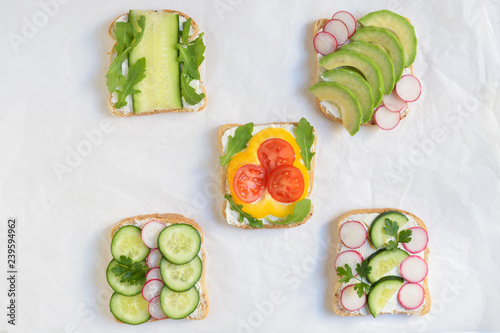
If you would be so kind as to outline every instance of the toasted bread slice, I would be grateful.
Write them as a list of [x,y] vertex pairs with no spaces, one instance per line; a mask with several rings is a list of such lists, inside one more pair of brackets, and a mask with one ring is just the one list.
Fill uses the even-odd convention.
[[[133,225],[141,227],[146,223],[153,220],[166,224],[176,224],[180,223],[192,225],[200,234],[202,243],[203,245],[203,234],[199,225],[193,220],[178,214],[166,213],[168,214],[160,214],[140,215],[124,219],[114,226],[111,231],[111,239],[114,235],[121,227],[128,225]],[[209,301],[205,283],[206,279],[206,253],[202,246],[200,250],[201,252],[201,257],[203,264],[202,275],[196,286],[200,294],[200,301],[195,311],[185,319],[196,320],[205,319],[209,311]],[[151,317],[148,323],[159,320]],[[122,322],[115,318],[115,320],[121,323]]]
[[[333,114],[328,111],[326,107],[322,105],[320,100],[316,97],[316,103],[321,112],[327,117],[335,122],[342,123],[342,119]],[[320,31],[329,20],[330,19],[320,19],[315,22],[313,29],[313,37]],[[319,60],[320,59],[316,58],[316,64],[314,80],[314,84],[320,82],[320,71]],[[410,109],[409,104],[411,103],[407,103],[406,107],[401,111],[401,119],[405,118],[408,113]],[[369,121],[360,125],[376,125],[374,118]],[[413,76],[413,64],[408,68]]]
[[[135,113],[130,110],[127,111],[126,107],[119,109],[116,108],[113,102],[113,95],[109,94],[108,102],[109,110],[116,116],[124,117],[133,116],[150,115],[150,114],[174,112],[197,112],[202,110],[206,107],[207,101],[207,95],[205,87],[200,78],[200,87],[205,96],[205,97],[201,102],[196,105],[188,105],[183,108],[169,109],[158,109],[139,113]],[[114,40],[116,40],[115,31],[116,23],[120,21],[127,20],[129,14],[125,13],[117,17],[109,26],[108,31],[109,36]],[[192,33],[189,38],[190,41],[196,39],[200,32],[198,24],[192,19],[191,23]],[[190,17],[184,13],[173,10],[157,10],[159,11],[171,13],[175,13],[187,20]],[[115,42],[110,53],[110,64],[116,56],[115,47],[116,43]]]
[[[363,209],[350,211],[341,216],[338,220],[337,225],[337,229],[339,230],[342,223],[349,220],[351,216],[362,214],[368,214],[375,213],[380,214],[389,211],[398,211],[413,219],[416,225],[426,230],[427,232],[427,228],[422,220],[416,216],[406,211],[392,208],[385,208],[381,209]],[[342,305],[340,297],[342,290],[342,283],[340,282],[340,278],[337,274],[333,298],[333,308],[336,314],[342,316],[354,316],[371,315],[367,310],[365,314],[360,311],[346,311]],[[425,296],[424,303],[418,308],[414,310],[402,310],[400,311],[394,310],[390,312],[383,312],[380,314],[386,314],[390,313],[392,314],[403,313],[409,315],[425,315],[430,311],[431,303],[431,298],[428,286],[428,275],[421,284],[425,292]],[[428,246],[424,251],[424,259],[428,264],[428,259],[430,251]],[[339,254],[343,244],[339,241],[337,249],[337,254]],[[364,308],[368,308],[366,304]]]
[[[313,213],[314,207],[312,205],[311,210],[304,220],[295,223],[285,224],[273,224],[264,222],[263,228],[292,228],[303,224],[309,220]],[[222,142],[222,137],[226,131],[238,126],[243,126],[243,124],[227,124],[220,127],[218,131],[218,141],[219,153],[221,156],[225,154],[225,148]],[[230,223],[229,218],[226,213],[228,206],[228,201],[224,199],[222,206],[222,213],[227,223],[243,229],[252,229],[246,220],[241,223]],[[221,191],[223,195],[230,193],[227,178],[227,166],[221,168]],[[315,156],[313,156],[309,173],[310,183],[307,197],[309,197],[312,191],[314,179],[315,160]],[[257,126],[269,126],[274,125],[283,127],[292,125],[297,126],[298,122],[286,122],[282,123],[273,123],[254,125]],[[314,129],[315,140],[311,151],[316,152],[317,136],[316,132]]]

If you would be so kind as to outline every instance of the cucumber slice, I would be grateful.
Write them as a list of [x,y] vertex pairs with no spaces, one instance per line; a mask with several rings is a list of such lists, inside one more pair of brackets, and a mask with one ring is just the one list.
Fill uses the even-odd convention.
[[158,246],[160,251],[165,259],[174,264],[180,265],[188,263],[196,257],[201,247],[201,237],[198,231],[192,226],[188,224],[184,224],[174,224],[169,226],[162,230],[158,237]]
[[402,213],[398,211],[387,211],[377,216],[372,223],[370,227],[369,233],[370,239],[374,247],[378,249],[386,245],[390,238],[384,231],[385,221],[387,219],[394,221],[399,224],[399,228],[403,227],[408,221],[408,218]]
[[371,271],[367,278],[369,282],[373,283],[381,278],[390,271],[396,267],[405,259],[410,255],[407,252],[399,248],[393,251],[384,248],[374,253],[367,258],[368,262],[368,265],[372,267]]
[[110,310],[113,315],[119,320],[123,322],[128,324],[135,325],[141,324],[149,320],[150,316],[148,308],[149,304],[140,294],[133,296],[125,296],[116,292],[111,296],[110,303]]
[[176,292],[171,290],[166,286],[164,286],[161,292],[160,297],[160,304],[163,311],[168,318],[175,319],[182,319],[190,315],[196,309],[198,305],[200,300],[200,296],[198,291],[196,287],[193,287],[187,291],[183,292]]
[[202,270],[203,266],[201,258],[198,256],[192,260],[188,263],[183,265],[176,265],[171,263],[167,260],[163,258],[160,263],[160,268],[162,279],[167,287],[171,289],[172,291],[181,292],[191,289],[200,278],[202,274]]
[[118,265],[118,261],[113,259],[109,264],[106,271],[106,276],[108,283],[114,291],[122,295],[127,296],[133,296],[138,294],[142,291],[143,284],[139,283],[136,285],[132,285],[128,283],[120,283],[120,277],[117,276],[110,270],[117,265]]
[[394,276],[388,276],[382,278],[372,285],[368,294],[367,301],[368,306],[370,311],[374,318],[381,312],[389,300],[401,287],[404,283],[404,279],[400,277]]
[[141,92],[133,94],[134,112],[139,113],[161,109],[171,109],[182,108],[181,92],[180,87],[180,67],[177,60],[179,53],[176,46],[179,41],[179,15],[176,13],[170,13],[159,11],[135,10],[131,10],[129,14],[129,20],[137,30],[141,30],[137,23],[138,18],[142,15],[146,17],[145,30],[142,40],[132,51],[129,55],[129,61],[130,65],[135,64],[141,57],[146,57],[146,78],[133,87]]
[[140,262],[144,260],[148,255],[150,250],[143,242],[141,236],[141,229],[135,226],[129,225],[121,228],[117,231],[113,237],[111,244],[111,252],[114,259],[120,262],[120,258],[122,255],[128,257],[135,262]]

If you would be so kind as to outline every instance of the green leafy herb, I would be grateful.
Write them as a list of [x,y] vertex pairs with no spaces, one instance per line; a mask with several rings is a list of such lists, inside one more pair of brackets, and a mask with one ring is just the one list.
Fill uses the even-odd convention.
[[313,145],[315,140],[315,136],[313,130],[313,128],[310,124],[305,118],[301,118],[295,130],[297,144],[298,144],[301,150],[301,156],[308,171],[309,169],[310,171],[312,158],[316,154],[310,151]]
[[296,203],[294,208],[293,213],[289,214],[283,222],[274,222],[272,223],[279,224],[284,224],[295,223],[303,221],[308,215],[310,213],[311,207],[311,200],[309,199],[303,199]]
[[362,280],[367,277],[370,273],[372,268],[368,265],[368,261],[364,260],[360,265],[359,262],[356,266],[356,272],[358,273],[358,277],[354,277],[351,267],[347,264],[343,266],[337,267],[337,274],[340,278],[340,283],[348,283],[352,279],[358,280],[359,282],[355,284],[354,288],[357,293],[358,297],[362,298],[364,294],[368,294],[370,287],[371,286]]
[[383,230],[386,235],[394,237],[395,240],[390,240],[386,247],[387,250],[395,251],[398,247],[398,243],[407,243],[411,241],[412,230],[401,230],[398,234],[399,228],[398,223],[387,218],[386,217]]
[[252,132],[254,127],[254,123],[249,123],[243,126],[239,126],[236,130],[234,136],[229,136],[228,141],[226,154],[220,157],[222,167],[223,166],[227,165],[233,156],[239,152],[247,147],[247,143],[252,137]]
[[119,87],[122,81],[123,74],[122,73],[122,64],[132,50],[142,39],[145,29],[145,24],[146,20],[145,16],[140,16],[137,22],[138,26],[142,29],[140,33],[134,28],[132,22],[120,22],[116,23],[115,33],[117,44],[114,48],[116,52],[116,56],[110,65],[108,72],[106,76],[107,81],[106,82],[109,92],[112,93]]
[[111,269],[114,275],[120,278],[120,283],[127,283],[132,285],[143,284],[146,278],[146,274],[149,269],[144,262],[133,262],[131,258],[122,255],[118,264]]
[[198,94],[195,89],[190,84],[190,82],[194,79],[190,78],[187,74],[181,74],[181,79],[180,81],[181,85],[181,89],[183,96],[187,103],[191,105],[195,105],[205,98],[205,94],[204,93]]
[[141,91],[133,88],[135,85],[146,77],[145,73],[146,65],[146,59],[143,57],[139,59],[138,58],[137,62],[129,67],[127,77],[123,76],[120,77],[120,83],[121,89],[116,89],[118,99],[115,103],[115,108],[121,108],[127,104],[126,99],[127,96],[135,93],[139,93]]
[[262,228],[263,226],[263,222],[253,217],[249,214],[243,211],[242,208],[244,206],[235,204],[231,196],[232,195],[226,194],[225,197],[228,201],[231,209],[239,213],[239,221],[241,224],[244,220],[246,218],[251,228]]
[[179,52],[177,60],[181,65],[181,93],[187,103],[191,105],[197,104],[205,98],[205,93],[197,94],[195,89],[190,84],[191,81],[200,79],[199,67],[205,59],[204,54],[206,47],[204,44],[203,39],[204,33],[200,34],[194,41],[189,42],[189,35],[191,28],[191,17],[185,22],[183,24],[183,28],[180,41],[176,46]]

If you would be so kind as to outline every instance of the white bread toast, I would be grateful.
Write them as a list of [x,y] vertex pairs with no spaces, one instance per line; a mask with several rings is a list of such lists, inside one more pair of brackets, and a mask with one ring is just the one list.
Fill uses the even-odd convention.
[[[276,228],[291,228],[299,226],[307,222],[313,214],[314,207],[311,204],[311,209],[308,215],[302,221],[288,224],[280,224],[264,223],[263,228],[267,228],[271,229]],[[218,142],[219,152],[221,156],[225,154],[224,146],[222,142],[222,138],[225,132],[230,129],[237,126],[243,126],[243,124],[227,124],[220,127],[218,131]],[[243,229],[256,229],[249,226],[249,223],[245,221],[241,223],[231,224],[226,213],[228,206],[228,201],[224,199],[222,206],[222,213],[227,223]],[[230,193],[227,178],[227,166],[221,168],[221,191],[223,195]],[[309,188],[307,197],[309,197],[313,188],[315,163],[315,156],[313,156],[309,173]],[[284,123],[273,123],[258,125],[254,126],[280,125],[284,126],[291,125],[297,126],[298,122],[286,122]],[[317,136],[316,132],[314,129],[315,140],[311,151],[316,152]]]
[[[183,108],[169,109],[158,109],[140,113],[126,112],[124,108],[118,109],[115,106],[113,102],[113,95],[109,93],[108,104],[109,110],[116,116],[124,117],[133,116],[150,115],[150,114],[174,112],[197,112],[202,110],[206,107],[207,101],[207,95],[205,87],[201,79],[200,80],[200,87],[205,96],[205,98],[198,104],[194,106],[188,105]],[[115,33],[115,24],[121,20],[128,18],[128,12],[117,17],[109,26],[108,31],[109,36],[114,40],[116,40]],[[189,39],[191,41],[197,38],[200,32],[198,24],[192,19],[191,24],[192,32]],[[173,10],[159,10],[159,11],[171,13],[177,13],[181,17],[187,20],[190,17],[184,13]],[[115,43],[110,53],[110,64],[116,56]]]
[[[193,220],[178,214],[166,213],[168,214],[159,214],[141,215],[123,219],[112,228],[111,233],[111,239],[114,235],[122,226],[131,225],[141,226],[147,222],[154,220],[163,223],[176,224],[180,223],[192,225],[200,234],[202,243],[203,245],[203,234],[199,225]],[[202,246],[201,248],[201,257],[203,264],[202,275],[197,284],[199,283],[198,291],[200,292],[200,301],[196,310],[185,319],[196,320],[202,320],[208,315],[209,309],[209,301],[207,291],[205,284],[206,278],[206,253]],[[159,320],[151,317],[148,323]],[[121,323],[122,322],[115,318],[115,320]]]
[[[375,213],[380,214],[389,211],[398,211],[413,219],[416,225],[428,231],[423,221],[416,216],[403,210],[391,208],[384,208],[382,209],[363,209],[350,211],[341,216],[338,220],[337,225],[337,230],[340,230],[340,225],[344,222],[350,220],[350,217],[359,214],[368,214]],[[339,277],[336,273],[336,281],[333,298],[333,308],[336,314],[342,316],[355,316],[370,315],[368,310],[366,314],[359,311],[347,311],[342,305],[341,300],[342,284]],[[431,297],[428,285],[428,275],[427,277],[420,283],[424,289],[425,293],[424,303],[418,308],[414,310],[394,310],[390,312],[381,312],[381,314],[394,314],[401,313],[409,315],[425,315],[430,311],[431,305]],[[428,258],[430,253],[429,246],[424,251],[423,258],[428,264]],[[337,256],[340,252],[343,244],[339,241],[337,249]],[[372,244],[369,243],[370,247],[373,248]]]
[[[316,97],[316,103],[321,112],[327,117],[335,122],[342,123],[342,119],[328,111],[326,107],[322,105],[320,100]],[[330,19],[320,19],[315,22],[313,29],[313,37],[320,31],[329,20]],[[320,79],[320,69],[319,60],[320,59],[316,58],[316,65],[314,79],[314,84],[320,82],[319,77]],[[408,102],[406,106],[401,112],[401,119],[405,118],[409,112],[410,107]],[[367,125],[376,125],[375,120],[373,118],[369,121],[361,124],[362,126]],[[413,76],[413,64],[408,68]]]

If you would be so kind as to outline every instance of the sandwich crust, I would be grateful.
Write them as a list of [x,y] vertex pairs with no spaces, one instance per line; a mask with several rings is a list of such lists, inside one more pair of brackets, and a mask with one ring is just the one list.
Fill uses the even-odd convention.
[[[192,106],[190,107],[170,109],[157,109],[145,112],[139,113],[130,112],[126,113],[117,109],[112,101],[112,94],[110,93],[108,97],[108,106],[110,111],[116,116],[123,117],[138,116],[154,114],[160,113],[179,112],[197,112],[201,111],[206,107],[207,101],[207,95],[205,87],[203,83],[200,78],[200,82],[202,91],[205,95],[201,105],[195,110]],[[117,17],[110,25],[108,29],[108,33],[110,37],[114,40],[116,40],[115,31],[115,27],[118,20],[123,17],[128,16],[128,12]],[[195,39],[199,35],[200,30],[198,25],[192,18],[191,25],[193,32],[189,38],[190,41]],[[176,13],[180,16],[186,19],[186,20],[190,18],[187,14],[179,11],[171,10],[163,9],[165,10],[155,10],[170,13]],[[116,55],[115,48],[116,44],[115,42],[110,53],[110,65]]]
[[[327,117],[332,120],[339,123],[343,122],[341,118],[335,116],[328,112],[325,107],[321,105],[321,101],[316,97],[316,103],[321,112]],[[313,30],[313,37],[320,31],[329,20],[330,19],[319,19],[314,23]],[[406,106],[401,112],[401,119],[405,118],[411,109],[408,102]],[[314,84],[320,82],[318,81],[319,67],[319,62],[317,59],[315,69]],[[377,125],[373,118],[369,121],[361,124],[362,126],[371,125]],[[413,65],[410,66],[411,73],[413,76]]]
[[[263,228],[267,229],[290,228],[300,226],[309,220],[313,213],[314,208],[311,204],[311,210],[304,220],[295,223],[285,224],[264,224]],[[222,137],[227,130],[237,126],[243,126],[243,124],[230,123],[232,124],[227,124],[220,127],[217,134],[218,138],[218,143],[219,153],[221,156],[224,154],[222,141]],[[223,195],[229,193],[229,189],[227,183],[227,165],[221,168],[220,178],[221,176],[221,191]],[[315,162],[315,156],[313,156],[311,163],[311,167],[309,171],[310,184],[307,197],[309,197],[313,189]],[[297,126],[299,122],[285,122],[281,123],[275,123],[259,124],[255,126],[268,125],[293,125]],[[222,213],[227,223],[228,217],[226,216],[227,200],[224,199],[222,206]],[[244,229],[257,229],[255,228],[251,228],[248,223],[241,223],[234,226]],[[315,136],[315,140],[312,149],[315,153],[317,142],[317,133],[313,128],[313,132]]]
[[[123,219],[114,226],[111,231],[111,239],[114,235],[121,227],[128,225],[135,225],[136,221],[140,221],[148,219],[153,219],[162,223],[176,224],[180,223],[192,225],[200,233],[202,244],[203,242],[203,234],[201,228],[194,220],[184,217],[183,215],[170,213],[163,214],[158,214],[140,215]],[[198,306],[199,311],[197,316],[189,316],[185,319],[196,320],[201,320],[207,317],[210,308],[208,296],[205,283],[206,281],[206,251],[201,247],[202,254],[201,257],[203,264],[202,275],[199,281],[201,285],[200,302]],[[148,322],[152,322],[165,319],[156,319],[152,317]],[[122,322],[115,318],[116,321],[122,323]]]
[[[416,222],[419,227],[421,227],[427,231],[427,228],[422,220],[413,214],[403,210],[392,208],[383,208],[379,209],[365,209],[353,210],[346,213],[339,218],[337,224],[337,231],[340,227],[340,224],[350,216],[360,214],[365,214],[376,213],[380,214],[389,211],[398,211],[412,217]],[[341,290],[340,290],[342,283],[340,283],[340,277],[336,274],[336,282],[334,290],[333,303],[333,308],[336,314],[342,316],[364,316],[358,311],[349,311],[345,310],[341,303]],[[381,314],[386,314],[390,313],[392,314],[403,313],[409,315],[425,315],[430,311],[431,303],[431,298],[428,286],[428,277],[427,275],[422,284],[423,289],[424,287],[425,295],[424,304],[416,310],[410,310],[386,312],[382,312]],[[427,263],[430,252],[428,246],[424,251],[424,258]],[[339,242],[337,249],[337,256],[341,249],[342,244]]]

